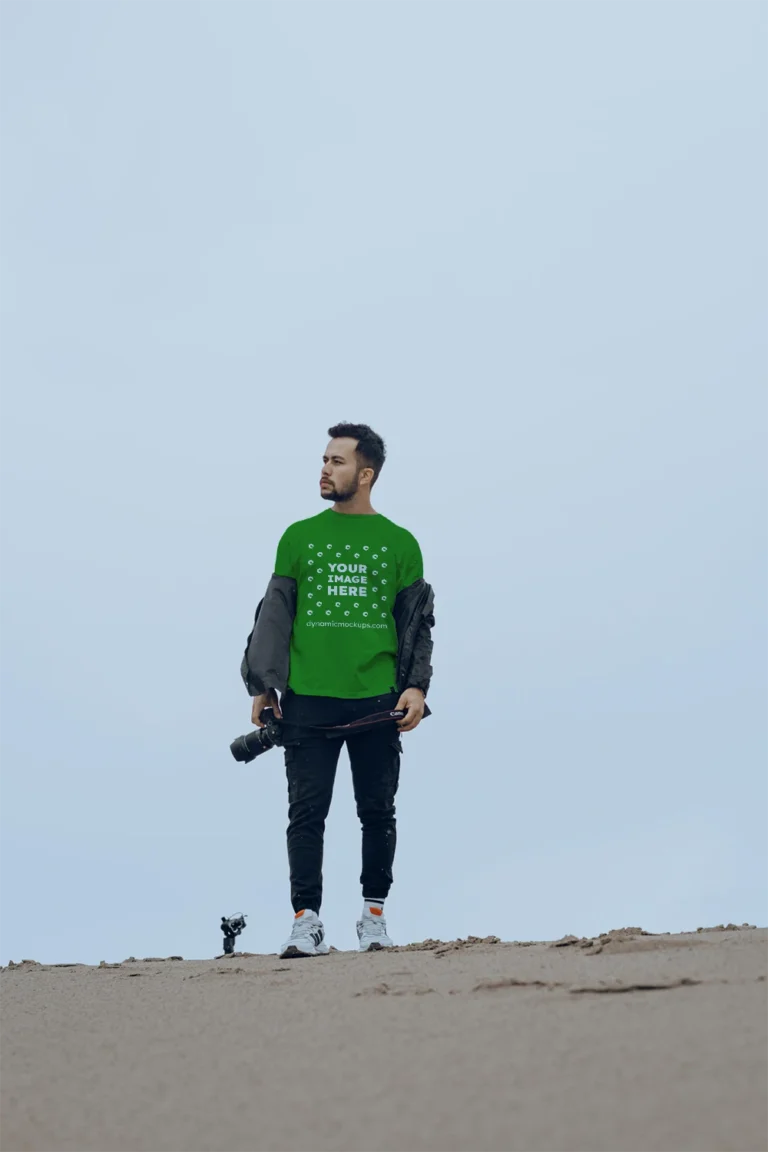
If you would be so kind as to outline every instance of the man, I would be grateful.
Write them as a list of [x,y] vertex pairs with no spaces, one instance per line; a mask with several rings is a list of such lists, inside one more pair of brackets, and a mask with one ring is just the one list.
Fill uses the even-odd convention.
[[[361,821],[363,912],[356,926],[361,952],[390,947],[383,906],[390,889],[396,842],[395,804],[402,748],[399,732],[411,732],[428,712],[425,701],[431,677],[433,591],[424,580],[421,550],[410,532],[373,510],[370,495],[387,453],[382,439],[366,425],[344,423],[331,427],[320,478],[320,496],[333,506],[288,528],[279,542],[274,573],[259,607],[240,670],[252,700],[252,723],[262,727],[261,711],[270,707],[282,722],[289,798],[288,851],[294,923],[281,957],[315,956],[329,952],[321,919],[323,839],[341,747],[347,742],[358,815]],[[394,710],[404,710],[404,718],[369,724],[353,734],[318,731]]]

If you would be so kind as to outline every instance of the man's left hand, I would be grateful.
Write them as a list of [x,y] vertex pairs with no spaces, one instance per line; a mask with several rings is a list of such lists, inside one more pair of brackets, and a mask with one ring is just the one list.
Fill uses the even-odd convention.
[[397,725],[399,732],[413,731],[423,718],[425,706],[425,695],[419,688],[411,687],[403,691],[396,706],[396,710],[406,710],[407,714]]

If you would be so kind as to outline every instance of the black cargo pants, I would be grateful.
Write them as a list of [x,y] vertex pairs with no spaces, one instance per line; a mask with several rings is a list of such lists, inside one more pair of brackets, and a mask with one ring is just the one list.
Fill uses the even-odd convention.
[[400,696],[396,693],[358,700],[296,695],[290,689],[282,696],[281,707],[285,724],[285,758],[289,800],[289,820],[287,835],[292,904],[295,912],[305,909],[319,912],[322,900],[322,869],[325,823],[330,807],[341,745],[347,743],[357,810],[362,826],[362,865],[361,882],[365,899],[385,900],[393,880],[392,869],[396,845],[395,797],[399,782],[401,741],[395,722],[383,724],[368,731],[339,738],[301,731],[302,725],[327,726],[347,723],[375,712],[394,709]]

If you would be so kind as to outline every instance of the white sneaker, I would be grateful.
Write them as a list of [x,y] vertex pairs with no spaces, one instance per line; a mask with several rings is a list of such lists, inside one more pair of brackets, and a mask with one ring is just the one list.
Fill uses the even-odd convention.
[[386,921],[382,912],[377,915],[365,910],[361,919],[357,923],[357,932],[359,940],[359,948],[360,952],[376,951],[393,946],[393,942],[388,936],[386,930]]
[[329,953],[329,947],[325,942],[325,933],[323,925],[316,912],[309,910],[304,910],[296,914],[290,938],[283,947],[280,953],[280,958],[295,958],[307,956],[324,955]]

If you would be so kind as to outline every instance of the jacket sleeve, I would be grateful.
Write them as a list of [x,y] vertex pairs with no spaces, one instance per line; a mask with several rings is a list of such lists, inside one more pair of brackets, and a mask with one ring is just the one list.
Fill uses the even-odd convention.
[[296,610],[296,581],[289,577],[273,575],[270,581],[263,599],[257,607],[253,628],[248,638],[241,666],[241,675],[250,696],[259,695],[271,688],[283,693],[288,683],[290,656],[290,643]]
[[433,648],[431,630],[434,626],[434,589],[421,578],[399,592],[394,600],[393,611],[398,637],[397,682],[399,692],[409,687],[419,687],[426,696],[432,675],[431,659]]
[[418,626],[414,642],[413,655],[406,681],[406,687],[416,687],[421,689],[426,697],[430,684],[433,671],[431,661],[433,650],[433,641],[431,631],[435,624],[434,615],[431,611],[421,617]]

